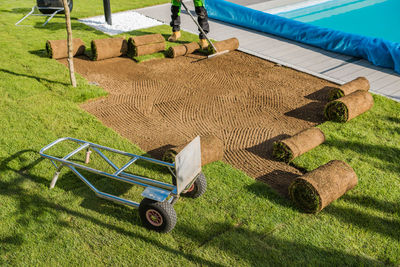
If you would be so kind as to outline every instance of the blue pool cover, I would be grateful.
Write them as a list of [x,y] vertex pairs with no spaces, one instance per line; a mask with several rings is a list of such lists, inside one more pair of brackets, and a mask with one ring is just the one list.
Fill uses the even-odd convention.
[[[375,65],[393,69],[400,74],[400,43],[396,43],[379,38],[368,37],[320,27],[266,13],[246,7],[222,0],[206,0],[206,6],[209,17],[218,20],[267,33],[282,37],[335,52],[347,55],[366,59]],[[353,22],[357,24],[363,22]]]

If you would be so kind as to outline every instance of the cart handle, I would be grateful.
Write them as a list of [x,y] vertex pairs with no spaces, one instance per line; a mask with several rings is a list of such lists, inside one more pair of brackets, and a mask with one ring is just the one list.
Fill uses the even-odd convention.
[[138,159],[144,160],[150,162],[163,166],[175,168],[175,163],[170,163],[151,158],[138,155],[111,148],[78,139],[73,138],[69,137],[64,137],[56,140],[42,148],[39,153],[41,156],[47,158],[51,159],[55,158],[51,156],[44,153],[47,150],[59,143],[65,141],[72,141],[78,143],[84,144],[88,144],[88,147],[93,147],[105,150],[116,153],[134,158],[135,157]]

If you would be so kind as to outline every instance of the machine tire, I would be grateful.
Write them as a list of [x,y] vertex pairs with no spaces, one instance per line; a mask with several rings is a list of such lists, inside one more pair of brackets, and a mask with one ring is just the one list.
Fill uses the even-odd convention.
[[156,232],[166,233],[170,231],[175,227],[177,220],[177,216],[172,204],[165,202],[159,202],[148,198],[144,198],[141,202],[139,208],[139,214],[142,222],[145,227],[151,230],[158,231]]
[[201,196],[206,192],[207,186],[207,181],[205,175],[204,176],[203,172],[200,172],[197,177],[192,186],[189,190],[184,193],[181,194],[181,196],[192,198],[197,198]]
[[[63,7],[63,5],[62,0],[36,0],[36,3],[39,10],[42,14],[51,14],[55,12],[57,10],[55,9],[41,9],[41,7],[52,8],[50,7],[55,7],[55,8],[59,7]],[[72,12],[73,6],[73,0],[68,0],[68,4],[70,11],[71,12]],[[66,12],[62,11],[57,14],[63,14]]]

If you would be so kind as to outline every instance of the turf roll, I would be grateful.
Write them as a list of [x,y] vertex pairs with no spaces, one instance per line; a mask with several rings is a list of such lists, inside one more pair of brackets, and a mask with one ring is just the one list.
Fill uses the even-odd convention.
[[[216,137],[211,135],[210,135],[200,137],[201,149],[201,160],[202,166],[215,161],[222,160],[224,153],[224,145],[222,141]],[[175,157],[186,145],[186,144],[178,146],[169,149],[164,153],[163,160],[167,162],[175,162]]]
[[217,51],[215,51],[213,47],[210,44],[208,47],[208,52],[209,54],[213,54],[217,52],[221,52],[226,51],[226,50],[231,51],[235,50],[239,48],[239,42],[237,38],[231,38],[229,39],[213,43]]
[[324,115],[327,120],[338,122],[346,122],[367,111],[373,107],[374,103],[373,97],[370,93],[366,91],[359,90],[333,101],[329,102],[325,107],[324,111]]
[[128,41],[128,54],[130,57],[134,57],[151,54],[166,50],[165,49],[165,41],[164,37],[160,34],[148,34],[150,35],[134,36],[129,38]]
[[358,90],[367,91],[370,89],[370,85],[368,80],[364,77],[359,77],[347,83],[346,83],[341,86],[336,88],[332,88],[330,92],[329,93],[329,100],[332,101],[338,99],[342,97],[350,94]]
[[332,202],[337,199],[356,186],[358,182],[357,176],[353,169],[345,162],[337,160],[333,160],[324,165],[321,166],[316,169],[297,178],[293,181],[289,187],[289,194],[292,200],[298,207],[306,212],[313,213],[318,213]]
[[131,54],[133,56],[138,56],[147,55],[159,52],[164,51],[166,46],[165,42],[161,42],[163,43],[156,43],[139,46],[134,46]]
[[127,42],[124,38],[120,37],[121,38],[111,38],[94,40],[91,42],[92,54],[92,59],[95,60],[100,60],[112,58],[121,56],[127,54]]
[[192,53],[201,48],[197,42],[193,42],[191,43],[175,46],[170,47],[167,51],[167,56],[171,58],[179,57],[180,56],[184,56]]
[[139,36],[133,36],[129,38],[128,42],[135,46],[139,46],[156,43],[160,43],[165,42],[165,41],[164,37],[160,34],[159,33],[157,34],[151,34]]
[[[58,59],[67,58],[68,56],[68,49],[67,40],[48,40],[46,43],[46,49],[47,53],[50,58]],[[76,56],[83,55],[85,51],[85,46],[84,42],[80,39],[78,38],[74,38],[73,41],[73,56]]]
[[287,163],[291,161],[295,158],[303,154],[325,142],[325,136],[323,132],[319,128],[313,127],[314,128],[309,128],[300,132],[289,138],[279,141],[275,142],[273,146],[273,155],[275,159],[282,161],[287,162]]

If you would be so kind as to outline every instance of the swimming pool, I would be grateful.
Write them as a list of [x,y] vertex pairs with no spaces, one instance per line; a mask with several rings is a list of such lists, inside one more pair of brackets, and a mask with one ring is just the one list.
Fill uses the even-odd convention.
[[366,36],[382,38],[394,42],[400,43],[400,0],[333,0],[306,7],[276,14],[277,15],[318,26]]
[[[208,0],[206,3],[209,17],[215,19],[247,28],[263,32],[330,51],[358,58],[365,59],[377,66],[393,69],[395,72],[400,73],[400,41],[391,41],[397,40],[395,31],[398,29],[399,23],[386,27],[382,26],[381,21],[390,14],[395,14],[396,9],[399,5],[400,0],[336,0],[328,1],[324,0],[324,5],[336,3],[332,6],[324,9],[326,13],[316,10],[312,12],[301,9],[291,11],[295,19],[279,16],[232,3],[224,0]],[[374,9],[366,16],[355,16],[350,15],[345,22],[339,23],[337,16],[351,12],[358,12],[368,7],[376,8],[383,3],[390,4],[389,9],[380,14]],[[372,26],[360,27],[369,30],[370,33],[350,32],[348,27],[358,24],[367,24],[371,19],[376,19],[374,24],[381,25],[376,28],[372,28]],[[312,23],[322,22],[329,19],[333,20],[328,26],[313,25]],[[387,31],[394,33],[385,38],[375,37]],[[343,25],[347,26],[346,30],[335,29],[336,25],[338,26]],[[305,18],[309,18],[308,22],[299,21],[301,17]],[[398,19],[397,14],[390,17],[393,19]],[[342,13],[337,11],[347,9],[347,12]],[[354,8],[361,5],[365,6],[362,8]],[[306,12],[302,14],[299,12]]]

